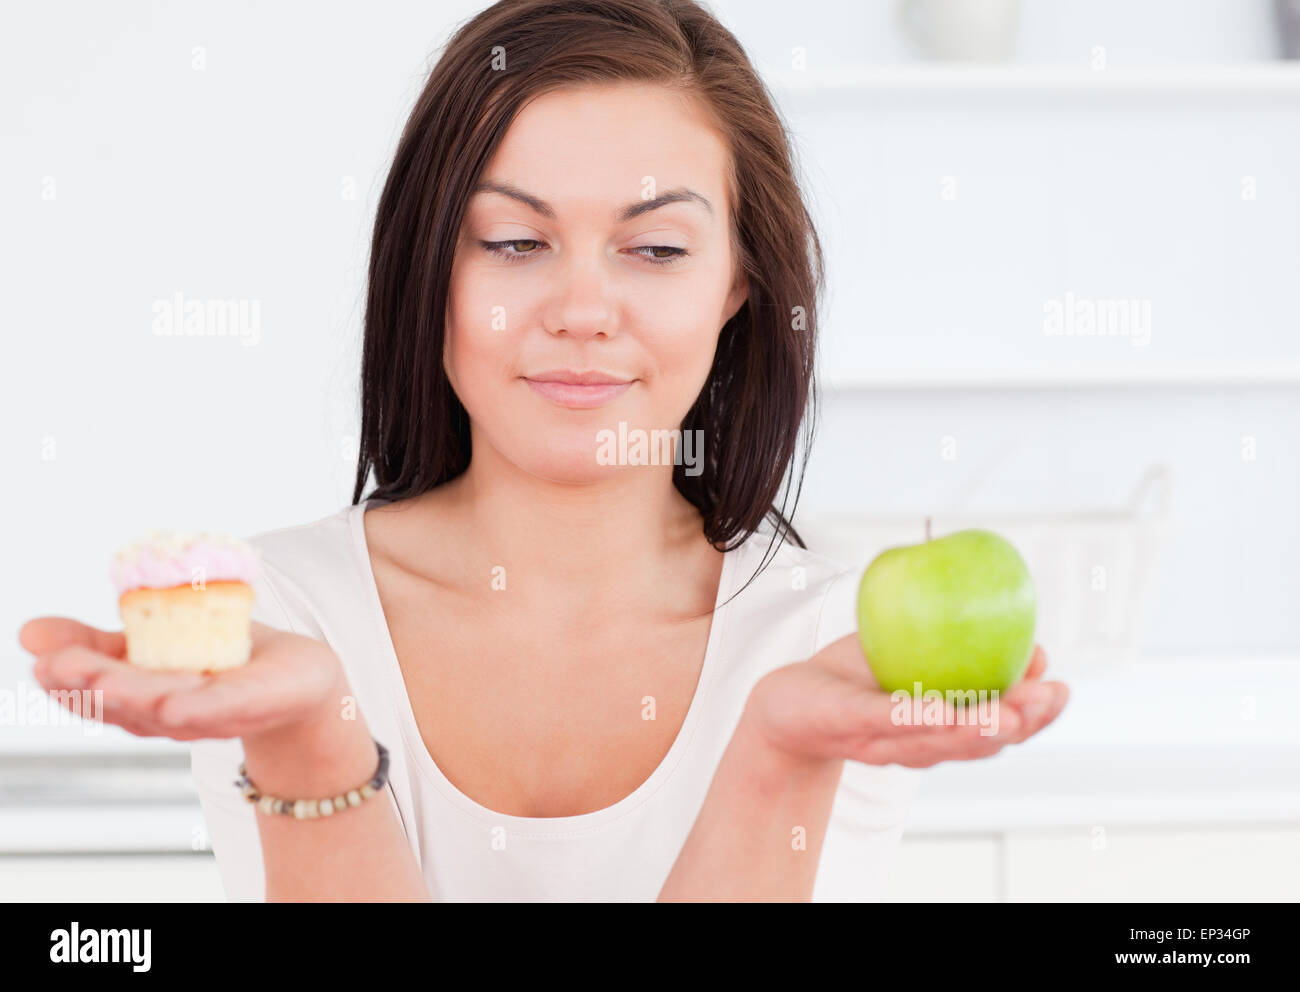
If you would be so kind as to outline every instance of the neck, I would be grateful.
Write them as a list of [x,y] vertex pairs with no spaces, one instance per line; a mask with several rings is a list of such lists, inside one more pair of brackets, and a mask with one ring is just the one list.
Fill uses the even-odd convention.
[[611,472],[607,479],[585,484],[556,483],[527,473],[500,456],[488,444],[476,444],[470,466],[463,474],[425,496],[438,513],[455,522],[460,562],[466,576],[480,576],[485,589],[496,566],[502,566],[512,601],[552,611],[572,605],[575,615],[611,610],[633,610],[680,617],[712,608],[713,600],[701,604],[700,588],[692,582],[703,557],[720,567],[720,553],[708,546],[699,513],[677,490],[672,481],[672,465],[637,466]]

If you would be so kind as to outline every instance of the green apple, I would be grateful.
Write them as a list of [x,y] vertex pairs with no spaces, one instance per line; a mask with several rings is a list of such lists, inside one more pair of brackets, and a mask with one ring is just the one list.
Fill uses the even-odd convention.
[[1031,577],[1022,558],[1008,541],[989,530],[967,529],[915,545],[888,549],[879,554],[866,569],[858,589],[858,639],[879,685],[888,693],[901,689],[913,694],[917,681],[925,691],[1007,690],[1023,677],[1033,654],[1037,601]]

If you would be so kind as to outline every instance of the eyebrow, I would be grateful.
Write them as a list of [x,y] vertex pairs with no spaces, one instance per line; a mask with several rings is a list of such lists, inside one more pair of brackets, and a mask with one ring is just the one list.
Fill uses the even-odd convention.
[[[680,202],[699,202],[712,214],[713,208],[709,200],[697,192],[685,187],[676,187],[650,199],[634,201],[617,212],[618,221],[625,222],[668,204]],[[546,202],[507,182],[488,180],[479,183],[471,193],[494,192],[517,200],[543,216],[554,219],[556,215],[554,208]]]

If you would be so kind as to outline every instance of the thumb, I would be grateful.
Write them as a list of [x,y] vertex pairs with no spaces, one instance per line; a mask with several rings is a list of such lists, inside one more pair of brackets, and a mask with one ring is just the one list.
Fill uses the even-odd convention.
[[45,654],[72,646],[83,646],[101,654],[115,658],[124,658],[126,650],[125,636],[123,632],[105,631],[66,617],[51,616],[34,618],[23,625],[19,632],[19,642],[23,648],[33,655]]
[[818,665],[852,682],[874,688],[879,688],[862,648],[859,636],[856,632],[845,635],[838,639],[829,643],[810,659]]

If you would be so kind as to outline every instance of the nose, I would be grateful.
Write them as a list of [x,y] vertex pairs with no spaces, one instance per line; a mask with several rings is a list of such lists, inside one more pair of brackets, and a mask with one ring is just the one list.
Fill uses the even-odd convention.
[[552,287],[552,296],[545,323],[547,331],[552,334],[566,334],[581,340],[596,337],[612,337],[616,332],[616,319],[617,309],[614,303],[612,281],[598,252],[586,253],[572,252],[553,269],[555,282]]

